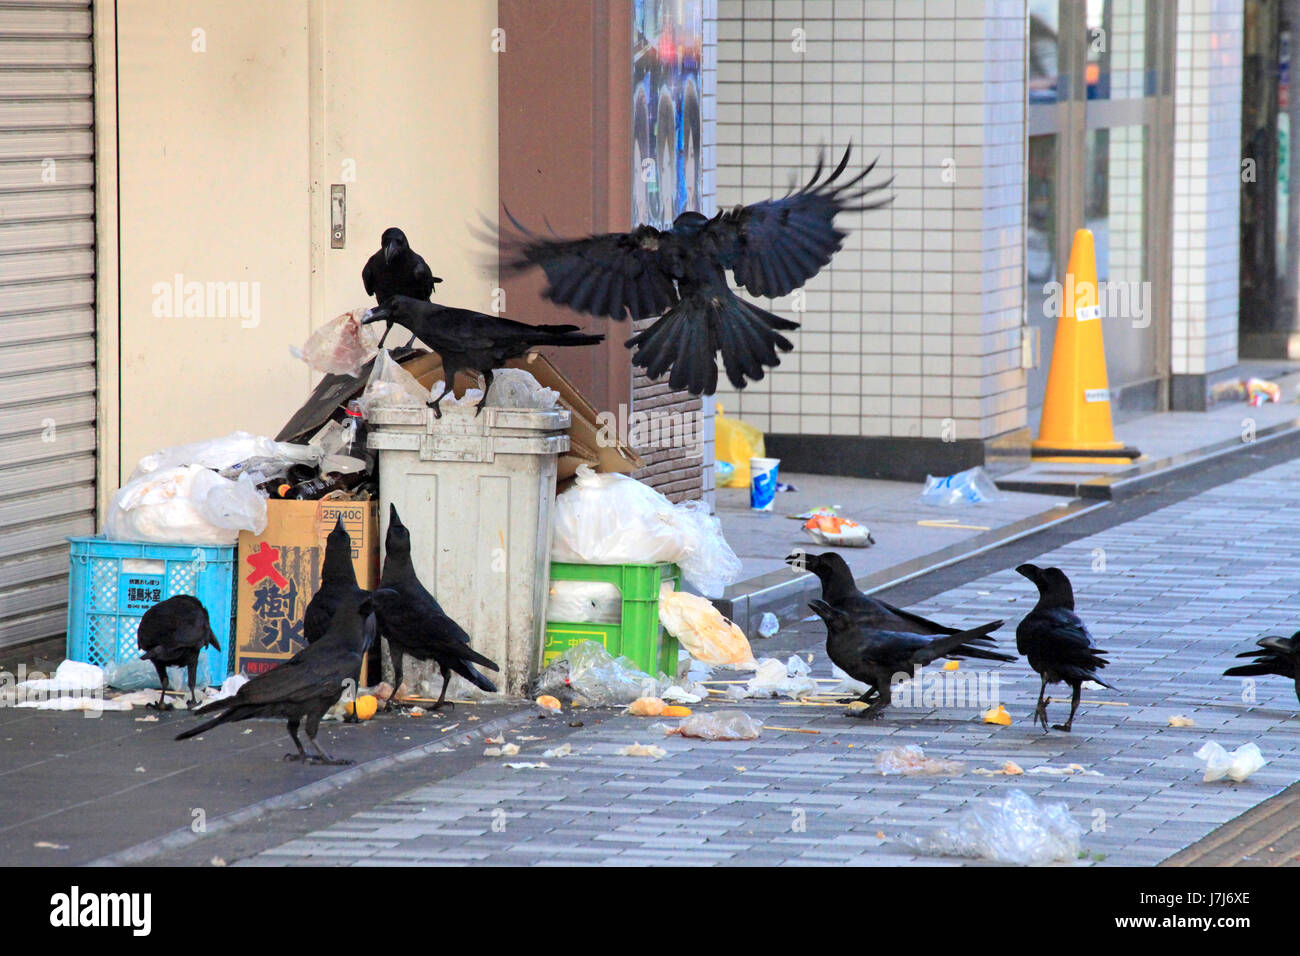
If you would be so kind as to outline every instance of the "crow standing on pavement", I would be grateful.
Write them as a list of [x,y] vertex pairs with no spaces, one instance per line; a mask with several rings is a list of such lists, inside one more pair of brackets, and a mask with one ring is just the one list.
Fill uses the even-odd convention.
[[1015,661],[1014,657],[986,649],[977,645],[990,642],[986,634],[1002,625],[1003,621],[996,621],[971,629],[931,639],[918,634],[880,629],[861,622],[850,612],[836,608],[821,600],[813,600],[809,606],[827,625],[827,654],[835,664],[855,679],[869,685],[869,690],[858,699],[864,703],[876,698],[860,716],[864,719],[875,719],[891,702],[891,681],[896,674],[905,673],[909,678],[914,676],[916,667],[931,663],[941,657],[966,657],[1002,661]]
[[420,660],[434,660],[439,666],[444,682],[438,701],[431,709],[438,709],[444,704],[451,671],[459,674],[483,690],[494,693],[497,687],[472,665],[476,663],[493,671],[499,671],[498,665],[469,647],[469,637],[462,627],[448,616],[419,580],[412,562],[409,530],[403,525],[395,507],[390,504],[390,518],[385,545],[385,560],[379,590],[372,596],[380,627],[388,641],[394,668],[393,692],[389,702],[395,699],[402,683],[404,653]]
[[549,238],[532,233],[506,212],[520,234],[508,237],[505,244],[512,257],[503,264],[508,273],[541,267],[548,283],[543,296],[574,311],[618,320],[660,317],[653,325],[628,339],[626,346],[636,349],[631,361],[654,379],[670,372],[669,386],[695,394],[713,394],[719,375],[715,355],[720,352],[728,379],[737,389],[764,377],[765,369],[780,365],[776,350],[789,351],[794,347],[781,333],[799,326],[736,296],[727,280],[727,271],[754,297],[780,297],[800,287],[827,265],[848,234],[834,227],[835,215],[884,206],[892,197],[867,198],[890,184],[859,185],[875,164],[845,182],[837,181],[849,163],[851,147],[826,179],[822,157],[807,185],[780,198],[727,209],[709,218],[697,212],[682,212],[667,232],[644,224],[627,233],[610,233],[575,239]]
[[187,668],[191,704],[196,703],[195,688],[198,657],[206,646],[220,650],[220,646],[211,629],[207,611],[198,599],[190,595],[176,595],[149,608],[141,618],[137,630],[137,645],[143,653],[141,659],[151,661],[156,669],[162,690],[158,703],[147,706],[160,710],[173,709],[165,700],[169,686],[167,666],[182,666]]
[[1256,641],[1259,650],[1247,651],[1237,654],[1237,658],[1254,658],[1251,663],[1235,666],[1225,671],[1224,676],[1253,676],[1276,675],[1294,680],[1297,699],[1300,700],[1300,630],[1288,638],[1277,636],[1268,636]]
[[439,403],[448,393],[453,394],[455,374],[463,370],[480,373],[484,380],[484,396],[476,407],[476,416],[485,404],[493,379],[493,370],[539,346],[581,346],[595,344],[603,340],[603,335],[581,333],[576,325],[531,325],[469,310],[448,307],[399,295],[391,298],[387,304],[370,310],[362,322],[367,324],[377,321],[395,321],[410,329],[442,359],[445,390],[429,404],[441,418]]
[[[437,284],[444,280],[433,275],[426,261],[411,249],[403,230],[391,226],[381,235],[381,249],[372,255],[363,268],[362,277],[367,294],[375,296],[379,305],[384,305],[393,295],[404,295],[425,301],[429,300]],[[393,324],[390,320],[379,343],[381,348]]]
[[1048,683],[1064,682],[1071,686],[1073,691],[1071,711],[1065,724],[1053,725],[1053,729],[1069,732],[1080,701],[1082,683],[1089,680],[1110,688],[1096,673],[1109,663],[1101,655],[1109,652],[1097,647],[1083,622],[1075,612],[1072,586],[1065,573],[1058,568],[1043,569],[1031,564],[1021,564],[1016,571],[1036,584],[1039,592],[1039,601],[1017,627],[1017,648],[1043,680],[1033,720],[1048,731],[1047,710],[1050,699],[1044,696]]
[[[321,718],[340,698],[347,682],[355,679],[372,633],[365,628],[365,618],[371,614],[370,602],[377,594],[364,599],[359,591],[345,597],[336,611],[324,636],[272,670],[255,677],[242,686],[234,696],[210,702],[196,710],[195,714],[218,713],[215,717],[176,736],[181,740],[199,735],[221,724],[257,717],[285,717],[288,722],[288,731],[297,749],[297,754],[287,754],[284,759],[339,765],[353,762],[331,758],[318,744],[316,737]],[[304,723],[312,754],[305,751],[298,735],[299,725]]]
[[[805,569],[819,577],[822,587],[822,600],[835,609],[847,612],[857,621],[870,627],[884,630],[935,636],[957,634],[959,629],[943,625],[865,594],[858,589],[848,564],[839,554],[829,552],[818,555],[795,551],[784,560],[795,569]],[[982,643],[993,645],[993,639],[985,639]]]

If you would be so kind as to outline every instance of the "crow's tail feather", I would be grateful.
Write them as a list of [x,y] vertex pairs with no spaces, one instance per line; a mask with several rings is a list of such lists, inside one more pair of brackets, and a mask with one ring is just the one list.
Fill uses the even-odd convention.
[[[497,688],[495,684],[482,674],[467,661],[463,659],[457,659],[449,666],[457,673],[481,689],[488,692],[496,692]],[[493,669],[497,669],[495,665],[491,665]]]
[[1016,658],[985,650],[977,646],[968,645],[967,642],[985,637],[991,631],[1001,626],[1004,622],[999,620],[981,625],[977,628],[935,638],[918,654],[918,663],[928,663],[941,657],[952,655],[962,655],[992,659],[1012,661]]

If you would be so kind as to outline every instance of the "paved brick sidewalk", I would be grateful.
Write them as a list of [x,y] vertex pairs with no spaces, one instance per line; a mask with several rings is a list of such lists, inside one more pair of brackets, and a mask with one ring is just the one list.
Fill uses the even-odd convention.
[[[441,783],[383,800],[372,810],[242,862],[255,865],[460,863],[527,864],[611,863],[784,865],[954,863],[963,861],[916,857],[892,838],[951,824],[970,803],[1021,788],[1034,797],[1064,802],[1087,831],[1084,848],[1107,864],[1155,864],[1300,779],[1300,718],[1292,685],[1277,677],[1258,681],[1255,704],[1244,703],[1242,682],[1219,676],[1233,655],[1264,633],[1292,633],[1300,624],[1295,598],[1300,562],[1300,460],[1227,484],[1043,555],[1035,563],[1062,566],[1074,581],[1079,611],[1111,655],[1116,691],[1086,691],[1073,735],[1035,733],[1028,720],[1039,683],[1023,662],[996,667],[1003,698],[1016,721],[1010,728],[984,725],[971,707],[895,709],[875,724],[847,719],[840,708],[746,704],[766,725],[819,730],[818,735],[769,730],[757,741],[717,743],[655,738],[650,720],[619,717],[571,735],[573,756],[548,759],[549,769],[510,769],[494,758]],[[954,622],[1007,618],[1001,640],[1012,642],[1015,624],[1036,599],[1031,584],[1007,569],[940,595],[921,607]],[[1210,738],[1230,749],[1255,740],[1271,762],[1244,784],[1203,784],[1193,753]],[[929,755],[965,760],[966,773],[951,778],[882,776],[874,759],[884,747],[921,744]],[[1103,776],[979,776],[974,768],[998,768],[1009,759],[1024,767],[1078,763]],[[661,760],[615,756],[615,750],[635,741],[660,744],[669,754]],[[818,677],[829,673],[817,626],[804,624]],[[517,761],[537,761],[552,741],[523,741]],[[1167,726],[1175,713],[1194,718],[1192,729]],[[1063,719],[1068,705],[1057,699],[1051,714]]]

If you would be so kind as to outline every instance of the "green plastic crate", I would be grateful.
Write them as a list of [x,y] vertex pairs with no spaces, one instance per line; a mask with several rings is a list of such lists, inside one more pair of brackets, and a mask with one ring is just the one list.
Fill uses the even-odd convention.
[[577,581],[610,583],[618,588],[622,596],[621,618],[619,624],[547,622],[543,664],[549,664],[552,659],[579,643],[590,640],[601,642],[613,657],[625,656],[653,677],[659,670],[675,677],[678,657],[678,640],[665,632],[659,623],[658,606],[660,588],[664,581],[672,581],[674,591],[681,588],[680,569],[672,563],[653,564],[593,565],[552,561],[550,568],[550,581]]

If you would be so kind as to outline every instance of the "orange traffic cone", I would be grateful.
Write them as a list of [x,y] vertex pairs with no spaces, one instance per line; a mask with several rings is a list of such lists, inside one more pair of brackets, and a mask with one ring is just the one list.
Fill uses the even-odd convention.
[[1062,306],[1057,326],[1038,438],[1032,444],[1032,458],[1085,463],[1114,463],[1116,459],[1134,459],[1141,453],[1114,440],[1097,283],[1093,233],[1084,228],[1075,232],[1066,274]]

